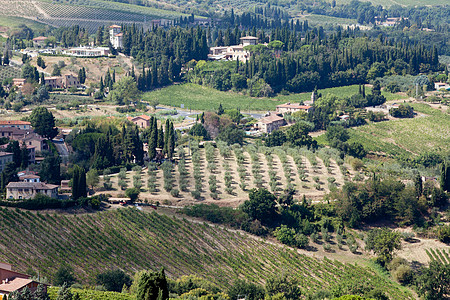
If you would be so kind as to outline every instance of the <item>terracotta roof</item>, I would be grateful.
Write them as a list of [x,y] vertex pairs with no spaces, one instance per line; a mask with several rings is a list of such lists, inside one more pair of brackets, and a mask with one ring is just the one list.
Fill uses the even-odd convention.
[[38,36],[40,37],[33,38],[33,41],[42,41],[47,39],[47,37],[42,36]]
[[132,121],[139,118],[149,121],[151,118],[150,116],[144,115],[139,115],[141,116],[131,117],[127,117],[128,120]]
[[244,40],[244,39],[247,40],[258,40],[258,38],[257,37],[249,36],[244,36],[246,37],[242,37],[239,39]]
[[5,121],[0,121],[0,125],[31,125],[31,123],[26,121],[14,120],[7,120]]
[[28,175],[19,176],[21,180],[22,179],[39,179],[40,177],[41,176],[30,174],[26,174]]
[[117,25],[113,25],[109,26],[109,28],[121,28],[121,26]]
[[29,279],[21,278],[17,277],[5,283],[0,284],[0,291],[10,293],[20,289],[24,287],[33,282],[33,280]]
[[287,103],[279,105],[278,104],[277,108],[287,108],[298,109],[302,109],[307,110],[311,108],[313,106],[305,105],[301,105],[298,103]]
[[119,37],[123,36],[123,33],[119,33],[114,36]]
[[2,152],[0,152],[0,157],[4,156],[13,155],[12,153]]
[[48,184],[41,182],[10,182],[9,184],[8,182],[7,188],[27,188],[31,189],[50,190],[59,187],[58,185]]
[[279,121],[284,121],[284,118],[279,116],[275,114],[272,114],[268,116],[261,119],[260,122],[266,124],[268,124]]

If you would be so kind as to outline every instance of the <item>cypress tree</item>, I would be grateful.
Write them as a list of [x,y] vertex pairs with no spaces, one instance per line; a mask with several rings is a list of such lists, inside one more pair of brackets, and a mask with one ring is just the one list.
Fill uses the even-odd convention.
[[80,197],[79,186],[79,178],[80,180],[79,169],[80,167],[77,165],[75,165],[73,169],[72,186],[72,199],[76,200]]
[[414,179],[414,183],[416,192],[416,196],[419,197],[422,195],[423,191],[422,179],[419,173],[417,173]]
[[151,160],[155,158],[156,156],[156,151],[158,135],[158,130],[156,122],[156,118],[153,118],[152,116],[151,124],[152,122],[151,129],[152,127],[149,139],[148,146],[149,159]]
[[169,159],[172,159],[175,147],[175,132],[174,127],[172,122],[170,122],[169,127],[168,148],[167,146],[168,152],[167,154]]
[[169,143],[170,127],[170,121],[168,120],[166,120],[164,134],[164,146],[163,150],[164,154],[167,154],[168,152]]
[[164,147],[164,135],[163,126],[161,123],[160,130],[159,128],[158,132],[157,147],[163,149]]
[[440,180],[441,189],[448,192],[449,190],[450,192],[450,166],[448,162],[446,161],[441,164],[441,182]]

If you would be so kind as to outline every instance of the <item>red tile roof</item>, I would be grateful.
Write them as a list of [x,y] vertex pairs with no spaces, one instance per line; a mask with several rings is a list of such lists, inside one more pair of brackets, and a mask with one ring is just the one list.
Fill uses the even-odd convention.
[[47,39],[47,37],[42,36],[38,36],[40,37],[33,38],[33,41],[43,41]]
[[287,108],[298,109],[302,109],[307,110],[311,108],[313,106],[305,105],[301,105],[298,103],[287,103],[279,105],[278,104],[277,108]]
[[24,287],[33,282],[33,280],[29,279],[21,278],[17,277],[5,283],[0,284],[0,291],[10,293],[20,289]]
[[275,114],[272,114],[268,116],[261,119],[260,121],[265,124],[268,124],[279,121],[284,121],[284,118],[279,116]]
[[109,28],[121,28],[121,26],[117,25],[113,25],[109,26]]
[[14,120],[7,120],[5,121],[0,121],[0,125],[31,125],[31,123],[26,121]]

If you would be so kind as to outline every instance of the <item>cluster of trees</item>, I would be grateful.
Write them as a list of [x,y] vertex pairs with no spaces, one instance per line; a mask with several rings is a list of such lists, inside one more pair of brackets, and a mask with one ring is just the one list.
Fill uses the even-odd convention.
[[348,143],[349,137],[348,131],[341,125],[335,125],[333,126],[328,126],[326,134],[326,138],[330,146],[334,148],[338,149],[344,153],[355,157],[360,158],[364,157],[367,153],[364,148],[364,147],[361,143],[354,141]]
[[169,159],[173,157],[176,145],[176,138],[177,136],[173,124],[170,120],[166,120],[165,124],[165,128],[163,131],[163,125],[158,129],[157,123],[157,119],[152,116],[150,120],[150,126],[144,130],[143,135],[143,141],[148,142],[148,147],[149,159],[154,160],[157,154],[156,148],[162,149],[162,153]]
[[[261,80],[265,83],[275,92],[286,90],[292,92],[299,92],[312,91],[315,87],[322,88],[354,84],[360,84],[377,77],[381,77],[388,74],[413,74],[441,69],[436,48],[429,50],[422,45],[411,45],[407,43],[395,43],[387,38],[374,39],[357,37],[349,31],[338,31],[327,36],[322,28],[312,30],[307,32],[303,40],[299,34],[286,27],[272,31],[270,41],[279,40],[285,51],[290,51],[278,57],[268,47],[258,47],[259,55],[252,55],[249,61],[244,64],[237,64],[233,70],[227,64],[212,67],[208,64],[189,69],[188,79],[194,82],[210,86],[221,90],[238,89],[233,83],[233,74],[238,74],[244,78],[243,88],[249,88]],[[338,45],[346,43],[347,47],[343,48]],[[371,100],[376,103],[376,99]]]
[[123,38],[123,53],[132,56],[140,62],[145,63],[161,62],[164,55],[178,64],[183,64],[193,59],[198,60],[206,59],[209,52],[209,48],[207,44],[206,31],[200,27],[194,28],[189,28],[171,27],[168,31],[158,27],[145,32],[136,25],[122,26]]
[[268,147],[272,147],[286,145],[292,147],[306,147],[314,149],[317,148],[317,143],[309,134],[315,126],[308,122],[300,121],[289,127],[286,131],[278,130],[274,131],[268,135],[265,139],[265,143]]
[[412,106],[405,104],[400,104],[399,107],[395,107],[390,109],[389,112],[393,117],[400,118],[410,118],[414,117],[414,111]]
[[348,223],[349,227],[358,227],[364,222],[372,222],[380,219],[384,219],[404,225],[415,225],[422,226],[428,221],[424,218],[430,208],[444,206],[447,201],[447,196],[441,189],[429,184],[423,185],[421,177],[417,175],[414,181],[414,187],[406,186],[401,181],[390,178],[380,179],[378,176],[374,175],[363,183],[347,182],[342,189],[332,193],[331,198],[338,199],[338,205],[335,206],[337,216]]
[[102,170],[114,166],[131,163],[142,163],[144,154],[142,141],[139,134],[139,130],[136,125],[129,123],[124,123],[120,130],[115,126],[111,124],[97,126],[93,123],[88,121],[84,129],[75,129],[66,139],[66,143],[72,146],[74,151],[73,158],[73,163],[79,165],[85,169],[93,168],[97,170]]
[[220,105],[218,112],[208,112],[200,114],[199,122],[190,129],[189,134],[195,136],[205,139],[205,140],[212,139],[220,140],[226,142],[228,145],[237,144],[243,145],[245,133],[240,127],[239,124],[242,117],[243,117],[238,109],[227,110],[223,110]]

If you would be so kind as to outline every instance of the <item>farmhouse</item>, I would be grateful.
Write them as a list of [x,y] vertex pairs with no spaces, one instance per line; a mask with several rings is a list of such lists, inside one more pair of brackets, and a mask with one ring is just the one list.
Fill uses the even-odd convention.
[[245,46],[252,45],[256,45],[258,41],[258,38],[256,37],[250,36],[240,37],[241,45],[245,47]]
[[13,161],[13,155],[12,153],[0,152],[0,172],[2,172],[5,167],[8,163]]
[[94,47],[96,48],[88,47],[79,47],[77,48],[71,48],[63,51],[63,54],[70,55],[70,56],[87,57],[94,57],[105,56],[109,55],[110,52],[108,47]]
[[52,198],[58,198],[58,191],[59,185],[48,184],[40,182],[11,182],[6,186],[7,192],[7,199],[30,199],[34,197],[39,193],[48,196]]
[[435,90],[437,90],[446,89],[446,90],[450,89],[450,85],[448,83],[440,82],[435,82],[434,84]]
[[40,37],[33,38],[33,40],[32,40],[35,47],[39,46],[43,46],[45,45],[48,38],[43,36],[38,36]]
[[59,89],[69,88],[73,86],[78,87],[80,86],[80,81],[79,83],[78,77],[70,74],[66,74],[62,76],[56,76],[48,77],[44,78],[45,82],[45,85],[49,86],[53,88],[61,88]]
[[124,47],[123,46],[123,33],[121,33],[121,26],[117,25],[113,25],[109,27],[110,31],[109,30],[110,37],[110,41],[112,45],[115,49]]
[[16,86],[20,88],[24,86],[23,85],[26,83],[26,79],[20,78],[13,78],[13,86]]
[[139,115],[141,116],[131,117],[127,117],[127,119],[135,124],[140,128],[142,128],[144,129],[150,126],[150,117],[146,115]]
[[18,128],[22,129],[29,130],[31,126],[31,123],[26,121],[14,120],[6,120],[4,121],[0,121],[0,127],[3,128]]
[[28,287],[32,293],[38,288],[39,282],[32,280],[29,275],[23,274],[18,272],[12,271],[12,265],[4,263],[0,263],[0,300],[4,295],[8,295],[13,292],[22,290],[23,288]]
[[301,111],[308,113],[312,110],[312,106],[306,105],[300,105],[300,103],[293,103],[287,102],[287,103],[279,105],[276,108],[277,113],[281,113],[282,114],[287,113],[291,113]]
[[278,129],[282,126],[286,125],[286,122],[284,118],[276,114],[272,113],[271,112],[268,116],[264,117],[256,124],[256,128],[262,132],[266,133],[270,133]]
[[245,62],[250,59],[250,55],[251,55],[249,51],[244,50],[244,47],[250,45],[256,45],[258,40],[256,37],[249,36],[240,38],[242,44],[238,45],[215,47],[210,47],[210,53],[207,57],[211,60],[237,60]]

